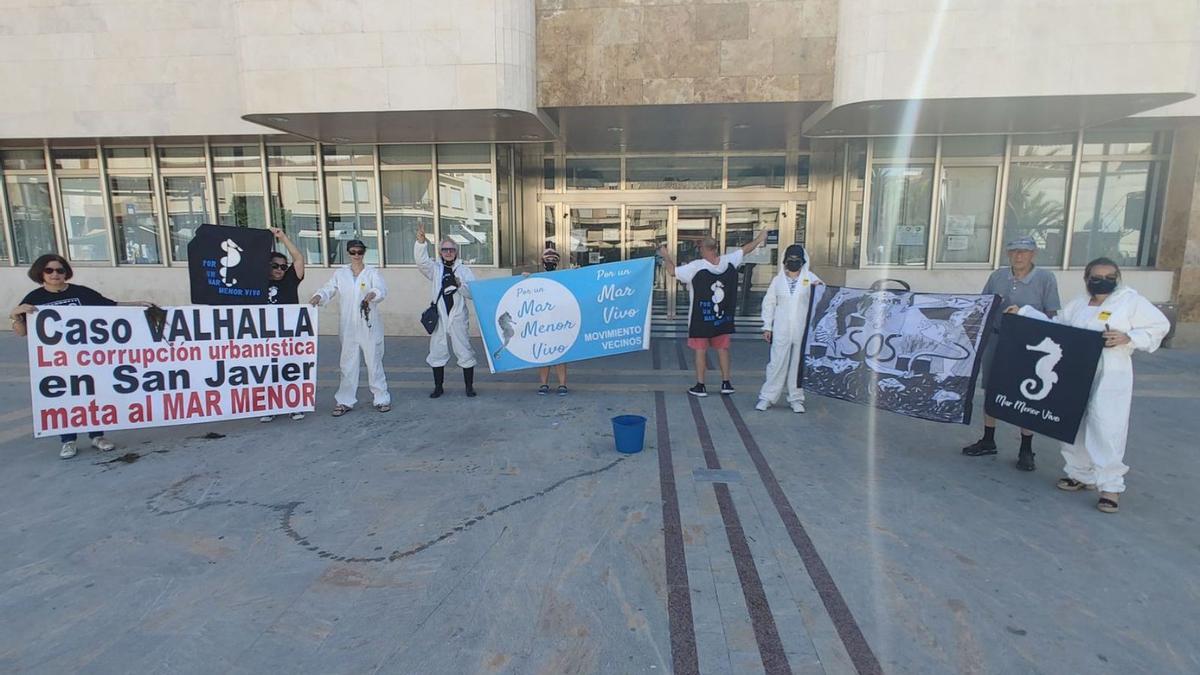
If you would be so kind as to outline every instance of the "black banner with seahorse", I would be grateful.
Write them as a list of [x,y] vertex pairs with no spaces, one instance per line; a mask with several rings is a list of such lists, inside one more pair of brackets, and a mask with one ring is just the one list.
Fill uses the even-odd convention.
[[1085,411],[1104,342],[1100,332],[1076,328],[1031,318],[1009,315],[1002,323],[995,351],[995,359],[988,378],[985,405],[987,414],[1031,431],[1069,443],[1074,442]]
[[187,247],[192,304],[209,305],[256,305],[271,302],[267,292],[270,255],[274,239],[269,229],[223,226],[204,224],[198,227]]
[[990,332],[986,329],[998,307],[998,295],[918,293],[908,291],[859,289],[831,286],[814,287],[799,378],[806,392],[847,400],[922,419],[952,423],[969,423],[980,357]]

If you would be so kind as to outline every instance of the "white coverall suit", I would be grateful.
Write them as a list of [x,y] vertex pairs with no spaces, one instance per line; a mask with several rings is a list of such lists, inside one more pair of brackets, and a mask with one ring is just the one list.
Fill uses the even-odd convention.
[[783,392],[786,383],[788,404],[803,403],[806,396],[796,380],[802,355],[801,351],[807,319],[812,286],[821,283],[820,279],[810,271],[806,253],[806,261],[802,267],[793,289],[789,285],[786,271],[781,264],[779,273],[771,282],[762,303],[761,314],[764,329],[772,332],[769,363],[766,368],[766,378],[759,394],[759,399],[775,404]]
[[[1088,295],[1072,300],[1052,320],[1057,323],[1100,332],[1110,329],[1127,333],[1130,343],[1103,349],[1082,423],[1074,444],[1063,443],[1061,451],[1065,461],[1064,471],[1068,477],[1083,483],[1096,486],[1101,492],[1122,493],[1125,488],[1123,476],[1129,468],[1123,461],[1126,447],[1133,386],[1132,355],[1135,349],[1153,353],[1170,329],[1169,320],[1151,303],[1133,289],[1121,285],[1100,306],[1090,306]],[[1047,320],[1046,315],[1026,305],[1018,312],[1023,316]]]
[[470,269],[456,258],[452,270],[458,281],[458,289],[454,295],[452,310],[447,314],[442,295],[442,279],[445,265],[440,257],[431,260],[425,243],[416,242],[414,246],[414,258],[419,270],[430,282],[429,300],[436,303],[439,315],[439,320],[436,328],[430,337],[430,349],[426,360],[428,365],[434,368],[444,367],[448,363],[452,346],[459,367],[465,369],[474,367],[477,361],[469,339],[469,314],[468,303],[470,296],[469,284],[476,279]]
[[[387,286],[378,269],[367,264],[356,278],[348,265],[337,269],[329,281],[314,294],[323,306],[336,296],[339,300],[339,330],[341,345],[340,365],[341,378],[334,400],[339,404],[350,407],[355,406],[359,381],[359,351],[366,364],[369,386],[373,396],[373,404],[377,406],[391,404],[383,365],[384,347],[384,333],[383,318],[379,311],[379,304],[387,296]],[[370,305],[369,322],[362,317],[361,302],[372,291],[375,295]]]

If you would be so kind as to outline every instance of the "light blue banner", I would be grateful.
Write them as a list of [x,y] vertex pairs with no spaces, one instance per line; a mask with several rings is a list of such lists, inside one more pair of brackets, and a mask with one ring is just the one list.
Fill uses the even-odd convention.
[[630,261],[589,266],[584,268],[473,282],[470,289],[486,350],[490,369],[494,373],[551,365],[649,349],[650,313],[655,258],[643,258]]

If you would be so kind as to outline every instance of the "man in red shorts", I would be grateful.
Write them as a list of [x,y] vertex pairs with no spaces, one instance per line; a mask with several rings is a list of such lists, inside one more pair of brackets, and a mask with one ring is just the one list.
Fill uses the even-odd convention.
[[769,232],[764,229],[751,242],[725,255],[719,255],[719,244],[715,239],[707,238],[701,241],[699,248],[700,258],[683,265],[677,266],[666,245],[661,246],[658,251],[665,263],[666,269],[672,272],[678,280],[688,286],[690,298],[688,326],[688,345],[694,352],[697,384],[688,390],[689,394],[699,397],[707,396],[705,384],[706,354],[708,348],[716,348],[722,377],[721,394],[729,395],[735,392],[730,380],[731,371],[729,349],[736,311],[738,274],[737,269],[745,256],[763,244]]

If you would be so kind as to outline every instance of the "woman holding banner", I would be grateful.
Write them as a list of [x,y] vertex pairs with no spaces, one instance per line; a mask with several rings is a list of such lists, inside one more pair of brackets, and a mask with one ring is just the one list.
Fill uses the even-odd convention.
[[[152,306],[148,301],[116,302],[88,287],[67,282],[73,277],[73,270],[65,258],[56,254],[44,254],[35,260],[28,271],[28,277],[40,286],[27,294],[10,314],[13,332],[21,337],[27,335],[27,315],[35,313],[39,306]],[[60,459],[70,459],[77,454],[77,434],[70,433],[60,436],[62,444],[59,455]],[[117,446],[100,431],[88,432],[93,447],[101,451],[111,451]]]
[[[558,270],[561,256],[548,240],[547,247],[542,253],[541,260],[543,271],[550,272]],[[569,392],[567,385],[567,364],[557,364],[552,367],[558,382],[557,396],[566,396]],[[548,395],[550,391],[549,381],[551,366],[538,367],[539,385],[537,394],[543,396]],[[573,267],[568,264],[568,268]]]
[[[1132,288],[1120,285],[1121,275],[1116,262],[1102,257],[1089,262],[1084,273],[1087,294],[1068,303],[1053,321],[1074,327],[1102,332],[1105,344],[1081,427],[1074,444],[1062,444],[1066,477],[1058,481],[1057,488],[1068,491],[1098,488],[1100,493],[1097,509],[1107,513],[1117,513],[1120,493],[1125,490],[1123,475],[1129,470],[1123,462],[1126,447],[1133,386],[1132,355],[1135,350],[1154,352],[1170,329],[1169,320],[1151,303]],[[1027,305],[1018,310],[1011,306],[1006,312],[1047,320],[1046,315]]]
[[469,332],[469,312],[466,301],[470,299],[469,284],[475,280],[473,273],[458,257],[458,244],[447,236],[439,245],[439,257],[435,260],[428,255],[424,226],[419,224],[414,249],[414,256],[419,270],[430,282],[429,297],[438,314],[437,324],[431,335],[427,364],[432,368],[435,387],[429,398],[437,398],[443,395],[444,373],[452,347],[458,364],[463,370],[466,393],[468,397],[477,396],[473,386],[476,357],[470,343]]

